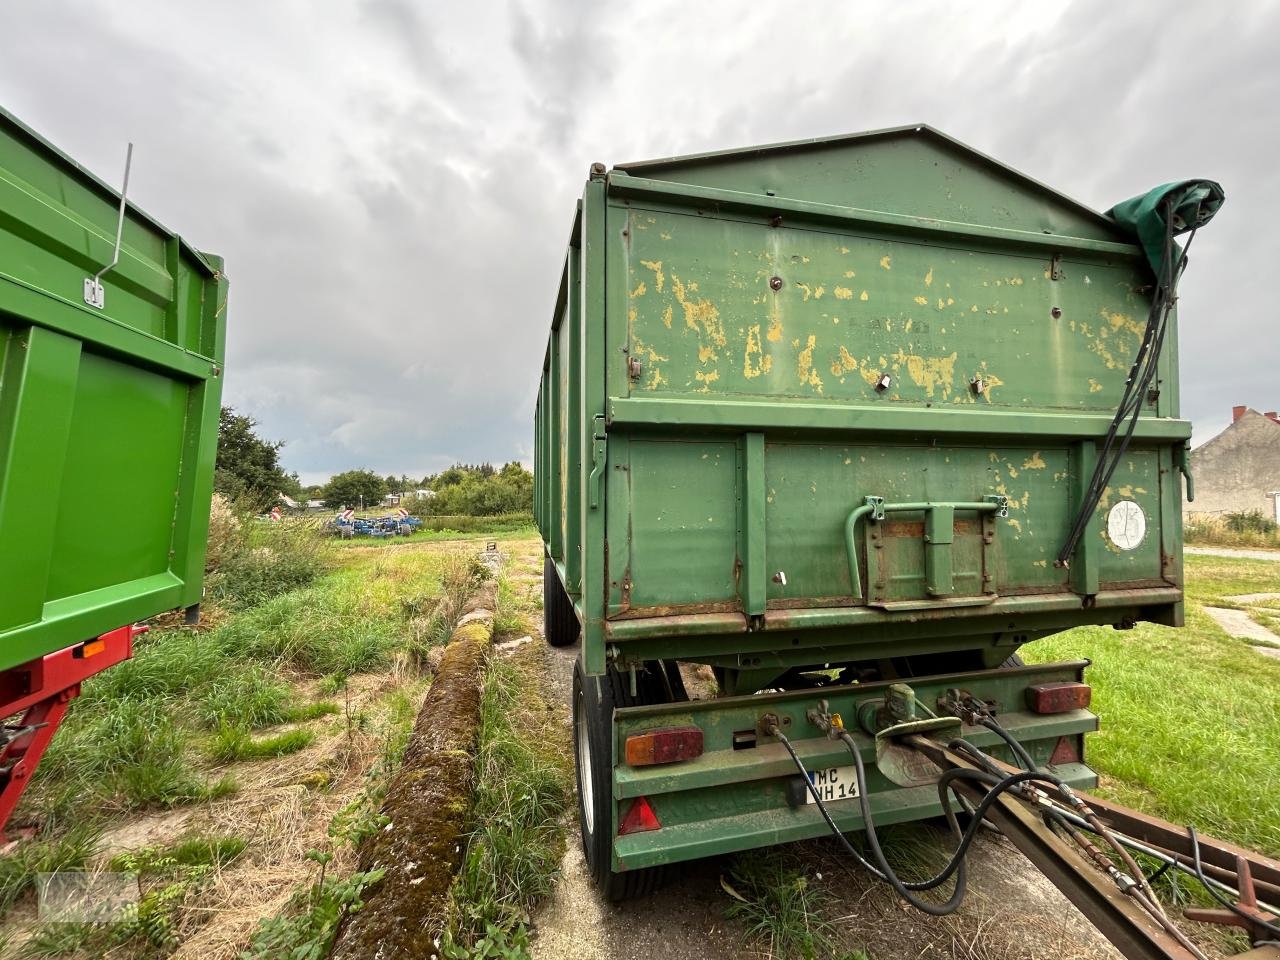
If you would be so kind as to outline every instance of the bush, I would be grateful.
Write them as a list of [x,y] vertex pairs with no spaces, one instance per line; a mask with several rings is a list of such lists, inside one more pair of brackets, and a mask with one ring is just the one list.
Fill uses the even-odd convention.
[[211,520],[210,571],[206,581],[209,598],[232,608],[250,607],[312,583],[329,568],[331,546],[316,531],[307,525],[286,520],[278,522],[260,521],[250,515],[239,515],[236,527],[220,516],[216,552],[213,541],[214,528]]
[[434,496],[426,498],[411,498],[404,508],[419,516],[449,516],[491,517],[506,514],[531,515],[533,504],[533,477],[521,464],[513,462],[496,471],[489,463],[471,467],[455,466],[428,480]]
[[1225,526],[1233,532],[1244,533],[1252,533],[1273,534],[1277,533],[1277,525],[1275,521],[1266,517],[1258,510],[1227,513],[1224,517]]

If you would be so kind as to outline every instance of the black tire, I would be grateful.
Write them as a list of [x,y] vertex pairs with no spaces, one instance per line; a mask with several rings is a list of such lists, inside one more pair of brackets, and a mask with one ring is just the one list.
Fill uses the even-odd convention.
[[579,803],[579,826],[587,867],[598,887],[608,899],[615,902],[647,895],[656,890],[664,878],[665,868],[659,867],[617,872],[612,869],[613,816],[612,786],[613,712],[615,708],[664,703],[688,699],[675,663],[663,665],[653,660],[636,674],[636,695],[632,697],[630,674],[609,667],[603,677],[584,676],[580,662],[575,662],[573,688],[573,727]]
[[561,582],[551,557],[547,555],[544,559],[543,584],[544,636],[549,645],[556,647],[570,646],[577,642],[579,637],[579,625],[572,601]]

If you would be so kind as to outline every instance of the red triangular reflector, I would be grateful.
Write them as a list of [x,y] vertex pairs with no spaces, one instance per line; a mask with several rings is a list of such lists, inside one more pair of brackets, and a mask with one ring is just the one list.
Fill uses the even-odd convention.
[[619,826],[619,836],[631,833],[649,831],[659,829],[661,825],[649,802],[643,797],[639,797],[632,804]]
[[1079,762],[1080,757],[1073,737],[1063,736],[1058,739],[1049,761],[1050,766],[1054,766]]

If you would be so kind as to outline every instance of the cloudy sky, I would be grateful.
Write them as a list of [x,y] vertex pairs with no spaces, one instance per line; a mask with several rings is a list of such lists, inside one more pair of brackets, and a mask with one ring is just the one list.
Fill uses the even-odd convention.
[[1280,125],[1274,119],[1280,96],[1280,3],[1189,4],[1180,17],[1158,2],[926,2],[758,4],[537,0],[452,4],[416,0],[222,0],[216,4],[149,0],[0,0],[0,103],[111,182],[118,181],[126,140],[136,142],[132,197],[198,246],[226,256],[232,285],[226,401],[260,420],[264,434],[287,441],[284,462],[310,482],[353,466],[420,475],[458,461],[529,459],[536,381],[573,206],[590,165],[925,121],[1100,210],[1163,181],[1203,175],[1223,182],[1229,202],[1196,243],[1181,300],[1184,409],[1201,443],[1225,425],[1236,402],[1264,411],[1280,407],[1280,323],[1268,285],[1280,268]]

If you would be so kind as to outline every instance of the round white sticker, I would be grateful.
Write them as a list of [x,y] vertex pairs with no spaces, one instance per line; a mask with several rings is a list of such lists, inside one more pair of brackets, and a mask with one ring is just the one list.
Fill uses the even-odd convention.
[[1121,550],[1133,550],[1143,542],[1146,532],[1146,520],[1144,512],[1138,504],[1130,500],[1123,500],[1116,503],[1111,509],[1108,515],[1107,532],[1110,539]]

